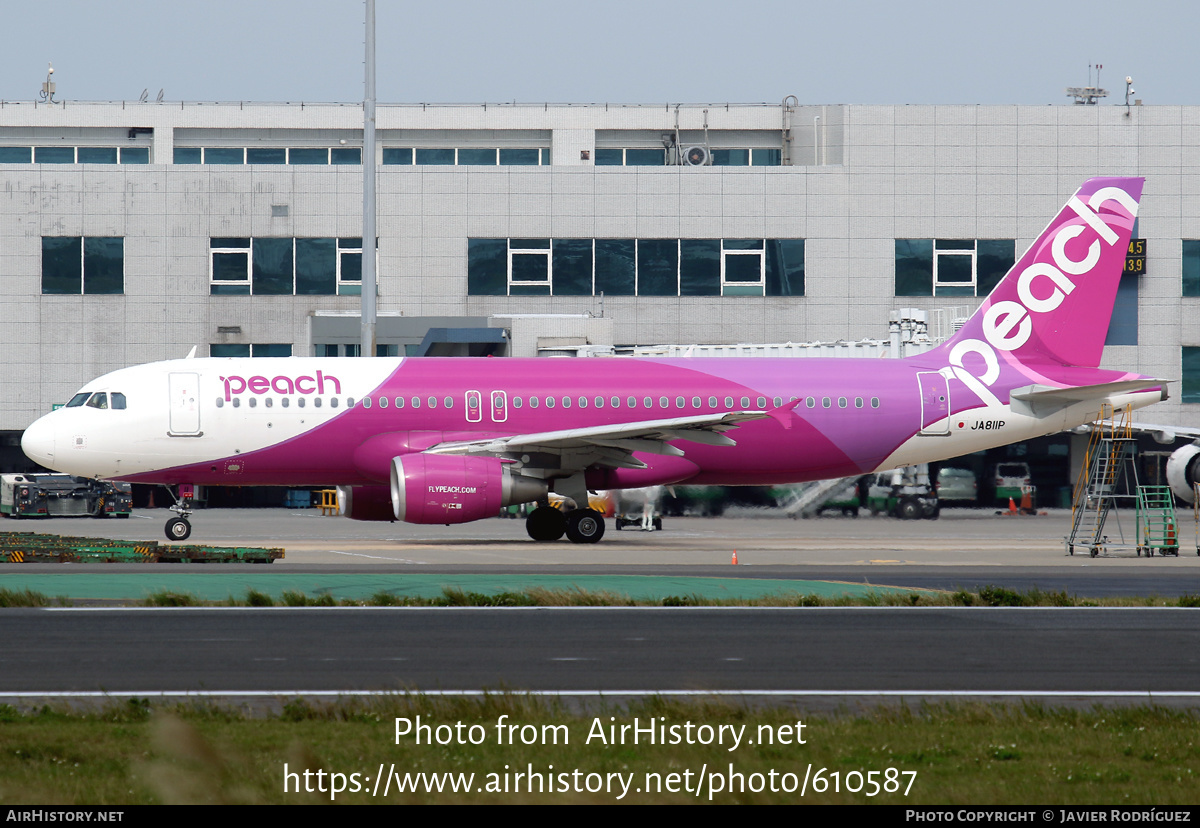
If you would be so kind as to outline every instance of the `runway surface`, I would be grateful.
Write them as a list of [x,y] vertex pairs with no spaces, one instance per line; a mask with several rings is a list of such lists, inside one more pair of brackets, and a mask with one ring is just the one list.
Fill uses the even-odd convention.
[[[7,634],[0,643],[0,689],[8,699],[66,692],[268,694],[308,692],[528,690],[542,692],[750,692],[821,695],[835,704],[859,694],[897,693],[915,699],[959,693],[1064,698],[1195,704],[1200,682],[1200,611],[1187,609],[679,609],[280,609],[0,610]],[[227,584],[308,579],[313,596],[343,577],[371,588],[453,580],[464,589],[490,578],[511,588],[552,577],[585,588],[617,578],[646,584],[647,595],[678,594],[697,581],[738,586],[811,581],[947,589],[985,585],[1062,590],[1079,596],[1200,594],[1200,558],[1195,555],[1191,514],[1182,515],[1180,558],[1138,558],[1130,548],[1096,558],[1064,554],[1067,511],[1040,517],[997,517],[992,510],[947,510],[937,522],[881,518],[792,520],[750,513],[723,519],[669,518],[662,533],[612,532],[598,546],[530,542],[517,521],[493,520],[449,528],[357,523],[302,510],[235,510],[196,513],[194,543],[285,546],[287,558],[270,566],[16,565],[4,567],[4,585],[16,589],[23,578],[52,577],[87,585],[110,579],[218,581]],[[136,539],[156,539],[166,512],[139,513],[127,521],[59,520],[5,524],[3,528]]]
[[552,609],[329,609],[295,610],[11,610],[5,613],[6,634],[0,649],[0,689],[5,693],[104,690],[111,693],[158,691],[437,690],[640,691],[648,690],[741,691],[993,691],[1030,693],[1091,691],[1193,695],[1200,687],[1200,613],[1187,610],[1103,609]]

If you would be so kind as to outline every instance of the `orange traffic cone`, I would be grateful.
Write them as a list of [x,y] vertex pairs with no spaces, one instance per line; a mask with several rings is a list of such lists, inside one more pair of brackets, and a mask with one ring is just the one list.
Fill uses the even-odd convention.
[[1034,514],[1032,499],[1032,489],[1026,489],[1023,494],[1021,505],[1021,512],[1024,514],[1030,515]]
[[731,565],[738,565],[738,559],[736,550],[734,550],[732,556]]
[[1014,515],[1018,514],[1017,507],[1013,498],[1010,496],[1008,510],[1006,514],[1010,515]]

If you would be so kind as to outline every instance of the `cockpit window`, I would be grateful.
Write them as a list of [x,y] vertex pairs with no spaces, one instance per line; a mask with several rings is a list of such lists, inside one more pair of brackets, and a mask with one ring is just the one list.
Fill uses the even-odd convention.
[[119,392],[111,392],[111,407],[114,409],[122,410],[126,409],[126,398],[124,394]]
[[89,407],[100,409],[108,409],[108,397],[106,392],[98,392],[93,394],[86,404]]
[[84,392],[74,395],[65,407],[78,407],[84,405],[90,395],[90,392]]

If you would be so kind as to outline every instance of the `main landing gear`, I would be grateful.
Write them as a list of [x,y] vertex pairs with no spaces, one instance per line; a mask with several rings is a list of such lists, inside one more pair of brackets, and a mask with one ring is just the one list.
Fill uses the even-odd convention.
[[178,499],[169,486],[163,486],[175,501],[173,505],[169,507],[170,511],[175,512],[176,516],[168,520],[165,525],[165,534],[168,540],[177,541],[182,541],[189,538],[192,530],[188,517],[191,515],[193,502],[189,499]]
[[596,543],[604,536],[605,526],[603,515],[596,510],[589,508],[571,510],[565,513],[549,505],[542,505],[532,511],[526,519],[526,529],[531,538],[536,541],[557,541],[565,534],[572,543]]

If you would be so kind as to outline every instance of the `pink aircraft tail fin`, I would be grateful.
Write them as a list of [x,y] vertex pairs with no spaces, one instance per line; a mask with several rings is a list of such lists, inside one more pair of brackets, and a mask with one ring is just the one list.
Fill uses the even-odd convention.
[[963,328],[935,352],[949,362],[952,372],[970,386],[967,375],[991,387],[1010,368],[1023,365],[1052,374],[1056,366],[1098,367],[1145,179],[1136,177],[1099,177],[1084,183],[991,293]]

